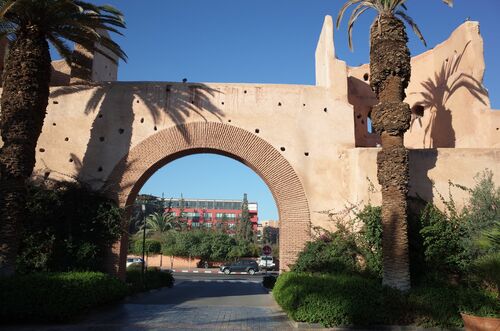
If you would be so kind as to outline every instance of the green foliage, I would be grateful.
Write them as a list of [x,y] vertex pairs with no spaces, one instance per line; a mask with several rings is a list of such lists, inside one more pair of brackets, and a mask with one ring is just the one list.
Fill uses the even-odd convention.
[[430,270],[451,274],[459,274],[465,271],[470,262],[465,253],[462,242],[462,238],[465,234],[462,220],[457,217],[450,217],[446,214],[442,212],[433,205],[429,203],[424,210],[421,217],[422,226],[421,233],[423,240],[425,261]]
[[491,292],[487,292],[473,287],[453,286],[448,284],[442,283],[428,284],[412,289],[408,296],[408,306],[413,322],[424,327],[438,327],[443,328],[458,327],[462,327],[462,321],[459,313],[465,311],[479,315],[496,315],[500,310],[500,302]]
[[[162,246],[160,241],[153,239],[146,239],[145,242],[145,254],[148,255],[160,254],[162,250]],[[135,255],[142,255],[143,249],[143,242],[142,238],[136,237],[133,241],[133,242],[131,246],[131,252]]]
[[49,187],[31,185],[28,191],[26,216],[21,237],[21,243],[17,261],[18,271],[22,273],[37,271],[96,270],[101,270],[106,251],[119,239],[121,232],[122,212],[113,201],[103,195],[77,183],[56,183]]
[[94,307],[122,299],[127,293],[127,288],[125,284],[117,279],[101,273],[93,272],[70,272],[66,273],[38,273],[27,275],[18,275],[6,278],[0,278],[0,321],[5,322],[59,322],[74,319]]
[[327,233],[317,240],[312,242],[307,243],[306,248],[300,253],[296,262],[292,267],[292,271],[299,272],[343,273],[350,273],[360,271],[357,261],[358,249],[353,237],[341,231],[333,233]]
[[500,252],[493,253],[488,254],[475,260],[472,266],[472,269],[476,277],[485,282],[490,286],[496,289],[497,295],[500,290]]
[[357,218],[361,221],[363,225],[358,237],[357,244],[366,264],[366,269],[375,276],[382,277],[383,258],[382,253],[382,230],[381,211],[381,207],[375,207],[367,204],[363,210],[356,214]]
[[237,232],[238,238],[240,241],[253,242],[254,236],[250,219],[250,214],[249,214],[247,194],[245,192],[242,204],[242,210],[241,217],[238,223]]
[[399,311],[405,306],[403,298],[395,292],[383,288],[378,281],[373,280],[354,275],[315,275],[290,272],[279,276],[273,290],[273,294],[276,300],[287,313],[291,317],[296,320],[312,323],[322,323],[325,327],[355,325],[357,326],[391,324],[391,316],[398,316]]
[[480,315],[497,316],[500,309],[500,302],[494,294],[476,288],[452,286],[443,284],[427,284],[413,289],[407,294],[383,286],[376,280],[357,275],[348,275],[334,274],[326,275],[289,272],[280,275],[273,289],[273,294],[276,300],[293,320],[314,323],[320,323],[327,327],[353,325],[357,326],[396,325],[405,325],[414,324],[426,327],[436,327],[445,328],[462,326],[460,311],[466,311]]
[[260,252],[256,245],[250,242],[239,239],[238,240],[225,233],[212,231],[196,230],[183,232],[169,231],[163,234],[161,238],[162,249],[163,255],[171,255],[185,257],[197,257],[205,260],[220,261],[249,256],[254,256]]
[[161,270],[153,268],[148,268],[145,272],[144,286],[143,286],[141,270],[140,268],[129,268],[126,273],[126,282],[130,289],[131,293],[135,293],[147,290],[165,287],[173,287],[175,280],[172,273],[169,271]]

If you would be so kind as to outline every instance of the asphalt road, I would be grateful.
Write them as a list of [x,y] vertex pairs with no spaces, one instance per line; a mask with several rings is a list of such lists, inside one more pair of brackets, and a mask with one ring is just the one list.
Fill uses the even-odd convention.
[[95,312],[80,323],[72,325],[44,326],[37,326],[17,328],[8,328],[14,330],[83,330],[87,331],[116,330],[289,330],[293,329],[286,316],[275,302],[270,293],[261,284],[263,275],[186,274],[177,272],[175,286],[170,289],[166,288],[130,297],[121,303]]

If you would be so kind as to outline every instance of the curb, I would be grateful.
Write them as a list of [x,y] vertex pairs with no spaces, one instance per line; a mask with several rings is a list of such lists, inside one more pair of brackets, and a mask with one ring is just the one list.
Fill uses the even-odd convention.
[[[176,273],[189,273],[208,274],[224,274],[224,273],[218,270],[201,270],[203,271],[198,270],[178,269],[169,269],[171,272]],[[250,275],[246,272],[231,272],[230,275]],[[256,271],[255,275],[265,275],[265,273],[257,272]]]
[[[426,328],[420,327],[413,325],[404,326],[394,325],[386,325],[367,327],[354,327],[356,326],[348,327],[338,327],[324,328],[321,324],[317,323],[313,323],[299,322],[291,320],[290,323],[295,329],[302,329],[306,330],[313,329],[335,331],[373,331],[377,330],[384,331],[438,331],[443,329],[437,328]],[[460,331],[465,329],[457,328],[448,329],[446,330]]]

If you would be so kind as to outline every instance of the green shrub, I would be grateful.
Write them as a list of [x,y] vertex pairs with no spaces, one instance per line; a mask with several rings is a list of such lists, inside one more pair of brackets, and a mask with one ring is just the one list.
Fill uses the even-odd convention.
[[288,314],[295,320],[312,323],[320,323],[327,327],[336,326],[357,325],[357,326],[386,324],[391,321],[391,316],[401,316],[397,312],[405,306],[403,297],[396,291],[384,289],[378,281],[354,275],[316,275],[291,272],[280,275],[273,291],[275,299]]
[[66,321],[81,315],[91,308],[123,298],[127,293],[127,288],[125,284],[116,278],[98,272],[69,272],[67,273],[38,273],[27,275],[17,275],[0,279],[0,321],[5,322],[43,322]]
[[[162,250],[162,246],[160,241],[153,239],[149,239],[149,238],[145,240],[145,254],[149,255],[154,254],[160,254]],[[140,238],[135,238],[131,246],[132,247],[131,252],[133,254],[138,255],[142,255],[143,247],[143,242],[142,237]]]
[[276,300],[293,320],[314,323],[320,323],[327,327],[353,325],[358,326],[373,325],[404,325],[415,324],[427,327],[436,327],[445,328],[462,326],[460,312],[468,312],[484,316],[498,316],[500,309],[500,302],[495,294],[474,287],[452,286],[442,283],[424,284],[411,290],[407,295],[396,290],[384,287],[377,280],[357,275],[330,275],[308,274],[289,272],[279,276],[273,290],[273,294]]
[[336,273],[348,273],[357,272],[359,268],[357,263],[358,249],[353,237],[345,236],[343,232],[336,232],[334,233],[327,233],[315,241],[307,243],[306,247],[299,255],[296,262],[292,267],[292,271],[299,272]]
[[474,262],[473,266],[473,270],[476,277],[485,282],[490,286],[496,289],[497,294],[500,290],[500,252],[496,252],[498,253],[489,254],[479,258]]
[[145,272],[144,288],[142,283],[141,274],[141,268],[129,268],[126,273],[126,281],[130,289],[131,293],[142,292],[140,291],[146,290],[155,289],[163,287],[173,287],[175,280],[172,273],[169,271],[161,270],[154,268],[148,268]]
[[357,242],[360,249],[361,253],[365,260],[367,271],[380,278],[382,275],[383,260],[382,253],[382,230],[381,211],[381,207],[375,207],[367,204],[362,211],[356,214],[356,216],[363,224],[358,241]]
[[443,283],[428,284],[417,287],[410,292],[408,298],[408,306],[411,307],[411,312],[414,323],[426,327],[438,327],[443,328],[458,327],[462,327],[462,321],[460,313],[466,311],[474,314],[487,315],[493,315],[500,312],[500,302],[490,293],[476,288],[460,286],[453,286]]
[[273,289],[275,284],[277,280],[277,276],[271,275],[266,275],[263,277],[263,281],[262,283],[265,288],[269,289]]
[[50,187],[30,185],[28,191],[25,222],[23,228],[17,261],[17,271],[23,273],[29,273],[35,271],[53,271],[86,270],[102,271],[103,262],[106,252],[119,238],[121,234],[122,211],[117,207],[116,203],[103,195],[77,183],[53,183]]

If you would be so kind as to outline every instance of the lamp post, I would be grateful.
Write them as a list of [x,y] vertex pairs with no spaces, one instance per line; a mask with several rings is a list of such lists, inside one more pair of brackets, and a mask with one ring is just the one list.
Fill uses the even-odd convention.
[[144,278],[145,270],[145,248],[146,228],[146,216],[145,214],[146,208],[145,204],[142,204],[141,207],[142,212],[143,216],[143,234],[142,253],[142,262],[141,275],[143,288],[145,285],[145,276]]

